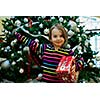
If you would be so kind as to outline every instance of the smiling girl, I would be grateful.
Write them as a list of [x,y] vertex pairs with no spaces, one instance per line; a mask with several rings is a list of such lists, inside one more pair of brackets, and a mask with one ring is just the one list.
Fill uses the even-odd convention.
[[[64,27],[60,24],[54,24],[56,25],[52,26],[49,32],[49,37],[50,43],[48,44],[42,44],[40,45],[38,41],[31,39],[28,38],[16,32],[15,34],[19,42],[24,43],[24,44],[29,46],[31,54],[31,56],[34,56],[34,54],[37,54],[40,59],[41,59],[41,62],[40,67],[42,68],[42,72],[40,76],[40,73],[37,78],[39,81],[51,83],[64,83],[65,81],[58,78],[58,76],[56,70],[58,65],[60,61],[63,56],[73,56],[74,54],[74,52],[70,49],[64,47],[64,44],[68,41],[68,37],[67,32]],[[77,68],[76,72],[77,71],[81,69],[80,66],[83,65],[83,61],[80,59],[79,59],[77,64]],[[40,62],[40,61],[38,62],[39,64]],[[42,76],[41,77],[41,78],[38,77]]]

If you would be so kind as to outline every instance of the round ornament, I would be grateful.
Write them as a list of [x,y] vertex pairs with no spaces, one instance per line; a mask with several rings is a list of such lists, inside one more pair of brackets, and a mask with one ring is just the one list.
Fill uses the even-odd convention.
[[24,73],[24,69],[22,68],[20,68],[19,73],[22,73],[20,74]]
[[24,18],[24,22],[27,23],[28,21],[28,19],[26,18]]
[[44,34],[47,34],[45,35],[49,34],[49,29],[47,28],[45,29],[44,30]]
[[43,28],[43,24],[42,23],[38,26],[41,28]]
[[1,67],[6,69],[10,67],[10,63],[9,60],[4,61],[1,65]]

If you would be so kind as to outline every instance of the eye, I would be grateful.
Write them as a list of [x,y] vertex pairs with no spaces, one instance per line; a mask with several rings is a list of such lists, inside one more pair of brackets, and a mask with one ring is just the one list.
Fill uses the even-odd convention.
[[55,38],[58,36],[56,35],[52,36]]
[[60,35],[60,37],[63,37],[63,35]]

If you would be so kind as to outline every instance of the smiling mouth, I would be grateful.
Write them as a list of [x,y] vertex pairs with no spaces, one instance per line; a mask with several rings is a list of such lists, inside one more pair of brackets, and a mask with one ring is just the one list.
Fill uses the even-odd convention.
[[55,42],[58,43],[62,43],[60,42]]

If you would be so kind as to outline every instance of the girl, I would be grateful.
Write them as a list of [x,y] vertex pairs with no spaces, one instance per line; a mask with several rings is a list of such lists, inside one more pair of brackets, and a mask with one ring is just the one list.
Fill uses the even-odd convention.
[[[41,61],[38,62],[38,65],[40,62],[40,66],[42,69],[42,78],[37,77],[37,79],[41,79],[39,80],[43,82],[54,83],[62,83],[65,81],[60,79],[59,80],[56,70],[58,65],[60,61],[63,56],[69,56],[69,55],[73,56],[74,54],[74,52],[70,49],[65,48],[64,45],[68,40],[68,36],[66,31],[64,27],[62,25],[58,24],[57,24],[53,26],[52,26],[49,32],[49,36],[50,44],[45,44],[39,45],[39,42],[37,40],[29,39],[26,37],[16,32],[15,34],[18,40],[19,41],[25,44],[26,45],[28,45],[30,49],[30,51],[32,55],[33,56],[37,54],[41,60]],[[77,63],[77,67],[76,71],[80,70],[81,69],[81,65],[83,65],[83,61],[78,58],[79,59]]]

